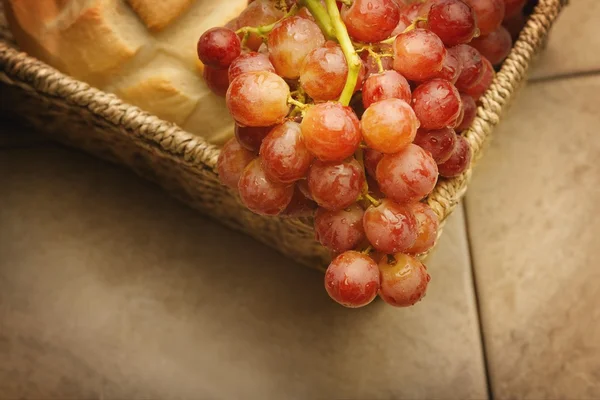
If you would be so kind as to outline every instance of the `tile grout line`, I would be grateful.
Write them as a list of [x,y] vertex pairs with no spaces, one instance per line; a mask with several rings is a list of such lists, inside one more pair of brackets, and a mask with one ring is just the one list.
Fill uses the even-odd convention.
[[484,335],[482,315],[480,300],[480,296],[476,279],[476,271],[471,237],[469,227],[469,221],[465,198],[461,203],[463,210],[467,245],[471,270],[472,283],[476,310],[482,354],[487,391],[489,400],[493,400],[494,398],[489,359]]
[[593,69],[591,70],[574,72],[570,72],[561,74],[537,78],[528,79],[528,83],[533,84],[537,84],[556,81],[573,79],[590,77],[600,75],[600,69]]

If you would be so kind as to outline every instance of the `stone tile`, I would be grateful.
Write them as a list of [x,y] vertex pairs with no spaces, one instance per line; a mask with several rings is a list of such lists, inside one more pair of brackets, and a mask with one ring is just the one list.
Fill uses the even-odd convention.
[[0,393],[10,398],[182,398],[306,399],[311,398],[377,399],[396,398],[481,399],[487,395],[463,216],[460,211],[452,218],[437,251],[430,257],[432,284],[427,299],[411,310],[393,309],[379,302],[361,310],[346,310],[330,302],[322,288],[322,274],[298,266],[248,238],[217,225],[172,200],[156,188],[118,168],[65,149],[6,150],[0,158],[0,181],[2,204],[0,208]]
[[467,211],[489,368],[494,395],[500,399],[600,399],[600,270],[597,262],[600,255],[600,218],[597,211],[600,200],[600,141],[598,136],[600,76],[530,85],[526,88],[496,132],[493,144],[477,169],[467,197]]
[[597,31],[600,23],[600,2],[596,0],[571,0],[570,4],[562,12],[552,31],[547,48],[537,60],[531,74],[531,79],[547,78],[559,75],[592,71],[600,71],[600,36]]

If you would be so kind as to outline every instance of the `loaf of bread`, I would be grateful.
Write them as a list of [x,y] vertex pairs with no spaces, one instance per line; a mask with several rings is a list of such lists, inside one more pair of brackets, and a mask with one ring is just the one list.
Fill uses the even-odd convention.
[[69,75],[105,91],[114,93],[124,100],[164,119],[175,123],[218,144],[233,133],[233,122],[228,113],[223,99],[213,94],[202,80],[202,64],[197,60],[196,43],[201,34],[211,27],[224,25],[239,14],[247,4],[246,0],[4,0],[7,16],[16,40],[23,50]]

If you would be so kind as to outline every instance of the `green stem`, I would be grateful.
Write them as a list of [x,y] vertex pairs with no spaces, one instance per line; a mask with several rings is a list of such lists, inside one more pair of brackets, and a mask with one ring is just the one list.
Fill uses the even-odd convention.
[[333,40],[336,38],[334,29],[332,25],[331,20],[326,10],[323,6],[319,0],[299,0],[298,4],[307,8],[315,19],[316,22],[325,36],[329,40]]
[[279,20],[267,25],[255,27],[246,26],[241,28],[236,31],[237,34],[243,33],[247,35],[254,33],[259,35],[263,37],[267,36],[273,29],[276,25],[284,19],[294,15],[298,12],[298,7],[295,3],[295,5],[291,7],[289,11]]
[[341,47],[348,64],[348,74],[345,86],[339,99],[339,102],[346,106],[348,106],[355,89],[362,62],[356,51],[347,31],[346,27],[342,20],[335,0],[326,0],[327,10],[332,22],[336,37]]

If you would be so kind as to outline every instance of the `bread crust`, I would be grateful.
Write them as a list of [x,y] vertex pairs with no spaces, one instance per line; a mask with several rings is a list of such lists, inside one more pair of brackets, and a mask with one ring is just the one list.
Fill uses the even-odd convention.
[[147,27],[152,31],[160,31],[172,23],[177,18],[183,14],[196,0],[126,0],[132,8],[139,16]]

